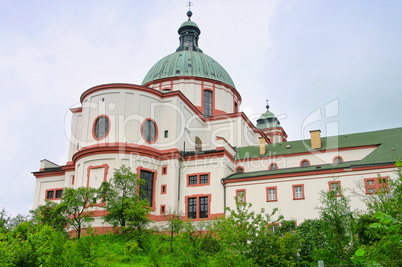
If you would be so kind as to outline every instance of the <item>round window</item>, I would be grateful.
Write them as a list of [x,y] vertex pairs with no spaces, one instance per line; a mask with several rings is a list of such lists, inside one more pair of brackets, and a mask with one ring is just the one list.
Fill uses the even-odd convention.
[[103,116],[100,116],[96,119],[94,127],[94,131],[93,131],[95,139],[102,139],[106,137],[109,131],[109,120],[106,116],[102,115]]
[[149,119],[148,119],[146,120],[145,120],[142,126],[142,135],[145,140],[149,143],[152,143],[156,141],[157,132],[157,128],[155,123],[153,120]]

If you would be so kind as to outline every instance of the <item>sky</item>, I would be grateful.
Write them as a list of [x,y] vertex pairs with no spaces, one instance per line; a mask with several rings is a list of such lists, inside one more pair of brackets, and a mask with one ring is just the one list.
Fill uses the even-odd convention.
[[[354,133],[402,127],[399,108],[402,97],[402,1],[396,0],[381,1],[371,0],[340,1],[298,0],[192,0],[193,21],[201,28],[199,47],[222,65],[229,73],[242,97],[242,109],[253,123],[263,113],[268,99],[271,111],[279,118],[290,140],[309,139],[309,130],[321,129],[323,136]],[[67,162],[69,140],[70,108],[78,106],[80,95],[86,90],[96,85],[115,82],[140,84],[149,69],[161,58],[175,51],[179,44],[177,31],[180,24],[186,20],[187,0],[85,0],[0,0],[0,85],[2,104],[0,108],[0,166],[4,173],[0,177],[0,208],[4,206],[12,216],[28,213],[32,208],[36,181],[31,172],[38,171],[43,158],[62,165]]]

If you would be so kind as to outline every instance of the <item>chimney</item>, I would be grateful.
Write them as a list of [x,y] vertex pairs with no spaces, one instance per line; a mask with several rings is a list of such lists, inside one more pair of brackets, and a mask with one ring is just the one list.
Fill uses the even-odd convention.
[[311,149],[320,149],[321,147],[321,143],[320,130],[312,130],[311,132],[310,130],[311,140]]
[[264,137],[259,137],[259,145],[260,155],[265,155],[266,152],[265,139]]

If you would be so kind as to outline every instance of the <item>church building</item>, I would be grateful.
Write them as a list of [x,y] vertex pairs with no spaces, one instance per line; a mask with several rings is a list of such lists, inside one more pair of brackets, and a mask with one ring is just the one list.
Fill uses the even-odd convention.
[[[64,165],[58,165],[46,159],[42,160],[39,171],[33,172],[36,179],[36,184],[33,208],[44,205],[46,200],[59,202],[65,188],[92,187],[96,188],[113,177],[114,170],[124,164],[146,182],[142,187],[150,204],[152,221],[163,221],[168,213],[174,211],[193,221],[210,220],[223,216],[226,207],[235,208],[236,201],[253,203],[252,210],[259,212],[263,207],[267,213],[276,207],[287,220],[293,219],[300,223],[304,220],[318,217],[315,207],[319,205],[320,192],[330,190],[340,196],[344,194],[350,197],[352,209],[365,209],[364,197],[386,189],[388,177],[396,177],[396,161],[402,159],[402,128],[327,137],[322,137],[319,130],[311,131],[311,139],[288,142],[286,132],[267,104],[266,110],[256,122],[250,121],[241,110],[242,98],[229,74],[220,64],[201,50],[199,43],[201,31],[197,24],[191,20],[192,14],[189,10],[187,19],[178,29],[180,43],[175,52],[159,60],[148,72],[140,85],[119,83],[98,85],[83,92],[80,98],[81,107],[70,109],[73,115],[68,160]],[[93,208],[95,219],[93,227],[103,227],[104,203],[100,203]],[[361,192],[361,197],[354,193],[352,189]]]

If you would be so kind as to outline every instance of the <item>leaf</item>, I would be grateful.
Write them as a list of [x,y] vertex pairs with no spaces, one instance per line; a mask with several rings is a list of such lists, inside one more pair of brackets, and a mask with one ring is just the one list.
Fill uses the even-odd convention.
[[364,255],[364,253],[365,253],[363,248],[359,248],[355,253],[356,256],[360,257]]

